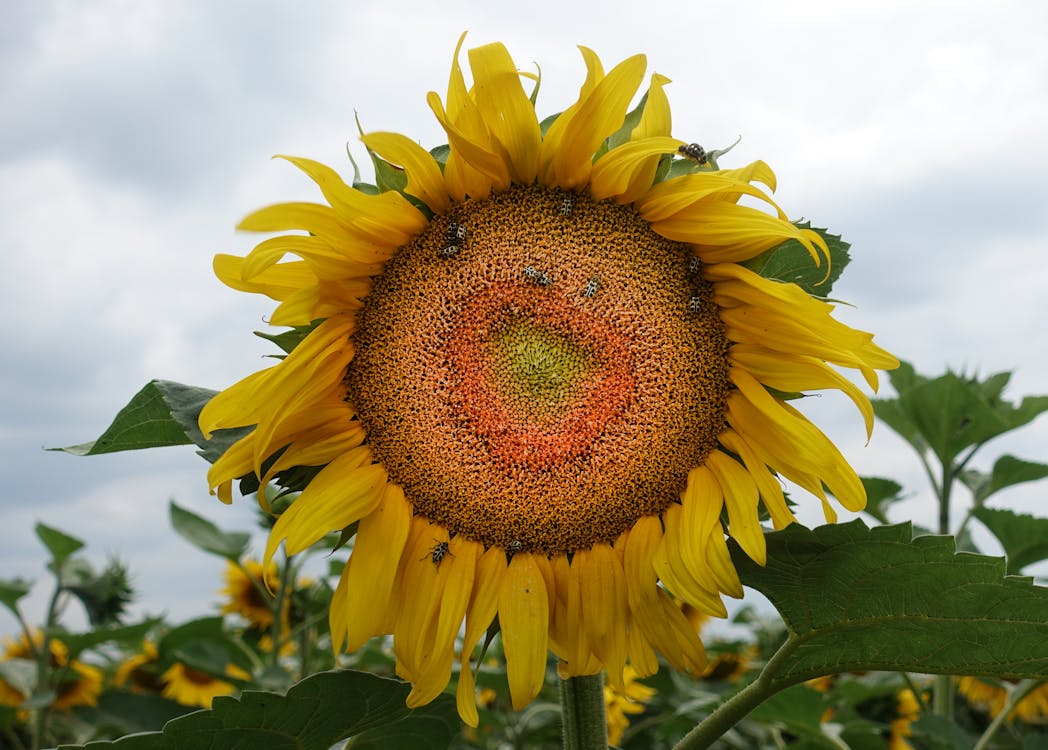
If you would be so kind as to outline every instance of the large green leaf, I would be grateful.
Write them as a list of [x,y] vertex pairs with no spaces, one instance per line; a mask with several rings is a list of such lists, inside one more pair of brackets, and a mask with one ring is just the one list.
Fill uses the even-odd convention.
[[217,393],[211,390],[162,380],[153,380],[140,390],[124,408],[120,410],[112,423],[96,441],[58,449],[76,455],[95,455],[116,452],[179,445],[195,444],[201,448],[200,454],[212,462],[222,455],[228,446],[250,431],[251,427],[216,431],[211,440],[205,440],[196,422],[204,405]]
[[176,532],[203,551],[218,555],[232,561],[238,560],[250,544],[250,534],[243,532],[224,532],[209,521],[176,504],[172,501],[170,505],[170,515],[172,526]]
[[133,735],[113,741],[91,742],[83,746],[61,745],[60,750],[116,748],[120,750],[218,750],[326,750],[342,739],[353,737],[352,747],[379,750],[411,750],[422,748],[437,750],[447,747],[459,726],[452,697],[443,695],[427,706],[412,710],[403,704],[411,687],[406,683],[361,672],[337,671],[314,674],[292,687],[285,696],[255,691],[245,691],[239,699],[224,697],[216,698],[211,710],[195,712],[168,722],[162,732]]
[[874,400],[875,413],[919,451],[930,448],[944,465],[951,466],[961,452],[1028,423],[1048,409],[1048,396],[1025,397],[1017,405],[1003,400],[1001,394],[1010,377],[1010,373],[996,373],[983,380],[950,372],[933,379],[918,375],[909,364],[904,363],[890,375],[892,384],[898,394],[897,398]]
[[810,529],[795,525],[768,535],[768,562],[763,568],[750,560],[733,542],[732,555],[743,583],[763,593],[780,612],[790,635],[767,669],[768,684],[781,688],[820,675],[871,670],[892,670],[946,674],[992,675],[1004,679],[1048,677],[1048,588],[1033,585],[1028,578],[1006,577],[1003,559],[955,552],[952,537],[912,537],[909,524],[868,528],[859,521]]
[[1005,550],[1008,572],[1018,574],[1025,566],[1048,559],[1048,519],[1036,517],[1007,510],[982,507],[974,510],[973,515],[985,525],[1001,543]]

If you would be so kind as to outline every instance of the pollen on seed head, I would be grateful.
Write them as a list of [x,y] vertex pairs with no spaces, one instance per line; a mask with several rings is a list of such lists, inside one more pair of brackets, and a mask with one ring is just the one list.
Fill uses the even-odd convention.
[[[715,445],[723,425],[728,389],[727,343],[708,284],[691,268],[691,248],[656,235],[632,208],[572,192],[571,222],[563,221],[564,192],[535,186],[510,189],[484,200],[458,203],[451,216],[435,216],[428,228],[393,256],[365,299],[353,340],[356,354],[346,374],[347,396],[367,432],[373,452],[418,513],[458,534],[508,551],[572,552],[615,539],[641,516],[659,513],[678,498],[689,473]],[[459,244],[459,227],[468,227],[469,250],[448,263],[440,251]]]

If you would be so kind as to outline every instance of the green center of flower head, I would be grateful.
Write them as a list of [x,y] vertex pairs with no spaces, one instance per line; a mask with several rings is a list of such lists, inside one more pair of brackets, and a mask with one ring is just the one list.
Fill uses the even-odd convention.
[[374,453],[419,514],[473,540],[510,549],[568,553],[613,540],[642,516],[659,513],[680,496],[689,472],[718,444],[729,388],[726,341],[709,286],[687,246],[658,236],[630,207],[549,188],[521,187],[457,205],[393,256],[363,302],[354,339],[355,354],[346,376],[347,396],[367,432]]
[[500,397],[531,419],[539,422],[554,418],[572,394],[578,391],[597,364],[596,357],[570,335],[547,328],[528,318],[513,318],[504,326],[493,332],[489,341],[482,342],[482,348],[489,353],[491,373]]

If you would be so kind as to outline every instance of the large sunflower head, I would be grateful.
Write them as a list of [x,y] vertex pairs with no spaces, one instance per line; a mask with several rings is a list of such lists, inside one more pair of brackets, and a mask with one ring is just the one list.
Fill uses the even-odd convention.
[[627,663],[642,677],[657,669],[656,650],[678,669],[701,675],[707,661],[700,640],[680,605],[723,616],[722,596],[743,593],[725,543],[728,534],[757,562],[765,561],[761,508],[777,529],[794,521],[779,476],[819,496],[830,519],[829,493],[852,511],[865,503],[863,487],[836,447],[783,396],[813,389],[841,389],[859,406],[869,430],[873,412],[866,397],[830,365],[857,369],[874,388],[877,370],[898,364],[870,336],[833,320],[833,307],[793,284],[764,279],[743,263],[792,239],[827,273],[830,257],[821,235],[791,223],[758,183],[774,189],[775,177],[762,161],[737,169],[717,169],[700,147],[672,137],[664,77],[655,73],[639,106],[629,109],[644,77],[645,57],[634,56],[606,71],[596,54],[582,48],[587,74],[575,104],[540,123],[528,82],[500,43],[468,51],[473,85],[467,84],[456,48],[447,96],[427,98],[449,141],[430,152],[403,135],[381,132],[363,135],[381,186],[347,185],[332,169],[307,159],[284,157],[317,182],[325,202],[274,204],[243,219],[242,230],[287,233],[265,240],[245,257],[216,256],[216,272],[226,284],[280,301],[270,322],[291,327],[285,359],[218,394],[200,414],[201,430],[255,426],[210,469],[210,485],[228,502],[233,480],[248,476],[250,487],[274,479],[302,492],[275,524],[266,553],[297,553],[331,532],[359,522],[355,543],[330,608],[335,647],[355,650],[373,635],[393,633],[398,673],[413,683],[409,705],[428,703],[447,686],[463,621],[458,709],[466,722],[477,723],[470,657],[480,637],[498,617],[514,707],[526,706],[542,686],[547,650],[559,657],[562,676],[606,672],[620,691]]

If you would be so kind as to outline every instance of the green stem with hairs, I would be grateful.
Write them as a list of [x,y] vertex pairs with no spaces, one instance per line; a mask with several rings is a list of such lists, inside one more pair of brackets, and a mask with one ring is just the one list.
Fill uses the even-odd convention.
[[795,683],[778,681],[774,678],[781,662],[788,660],[796,648],[796,642],[790,639],[775,652],[755,680],[719,706],[674,746],[673,750],[705,750],[736,725],[755,708],[773,695]]
[[604,701],[603,672],[593,675],[573,677],[561,681],[561,700],[563,731],[563,750],[605,750],[608,746],[606,710]]

